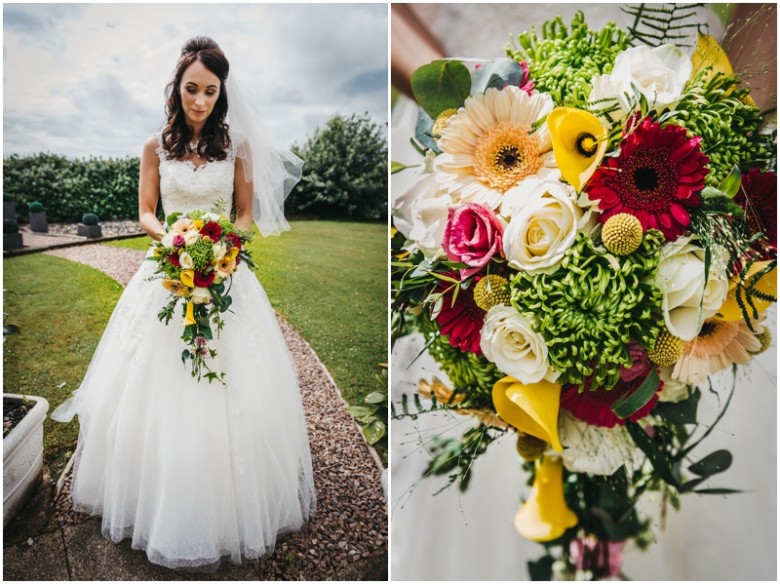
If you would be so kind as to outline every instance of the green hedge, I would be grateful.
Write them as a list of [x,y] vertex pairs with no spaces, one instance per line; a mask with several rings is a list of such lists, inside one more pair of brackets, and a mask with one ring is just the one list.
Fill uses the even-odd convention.
[[48,153],[27,156],[12,155],[3,159],[3,191],[15,200],[18,219],[23,222],[28,221],[29,204],[34,201],[40,201],[46,210],[48,222],[79,222],[85,212],[94,212],[103,220],[137,219],[138,195],[139,158],[103,159],[99,158],[75,159]]

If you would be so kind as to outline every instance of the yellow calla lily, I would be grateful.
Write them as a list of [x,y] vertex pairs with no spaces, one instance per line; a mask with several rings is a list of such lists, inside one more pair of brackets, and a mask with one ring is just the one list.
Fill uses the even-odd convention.
[[193,225],[195,229],[199,231],[203,226],[204,224],[203,220],[197,219],[193,221]]
[[543,380],[531,385],[524,384],[511,377],[507,376],[495,383],[492,393],[493,403],[498,415],[505,421],[524,433],[529,434],[550,443],[555,450],[562,452],[563,448],[560,442],[558,434],[558,417],[560,401],[561,386],[557,384]]
[[[770,261],[757,261],[752,264],[744,281],[737,276],[731,279],[727,299],[721,307],[715,317],[720,320],[732,322],[742,320],[743,315],[738,302],[738,296],[749,313],[753,313],[747,302],[745,288],[745,284],[749,283],[754,276],[768,265]],[[754,286],[755,290],[777,298],[777,268],[775,267],[756,282]],[[759,312],[766,310],[773,303],[753,296],[752,303]]]
[[226,256],[232,260],[236,258],[239,252],[239,248],[237,247],[231,247]]
[[582,190],[602,160],[607,147],[608,131],[601,123],[597,117],[583,110],[569,107],[560,107],[551,111],[547,118],[547,124],[551,137],[555,160],[565,180],[571,184],[578,193]]
[[194,316],[194,305],[192,301],[189,301],[187,304],[185,318],[184,316],[183,325],[186,326],[195,325],[196,323]]
[[[692,72],[691,79],[694,79],[705,67],[712,67],[712,74],[721,73],[725,75],[733,75],[733,68],[726,52],[712,36],[699,32],[698,36],[697,47],[691,57],[692,65]],[[742,101],[749,105],[756,106],[754,100],[747,94]]]
[[557,457],[546,457],[536,464],[536,472],[533,486],[528,500],[521,505],[514,518],[514,525],[519,534],[530,540],[538,542],[545,542],[554,540],[562,536],[566,530],[577,525],[578,519],[576,515],[566,504],[563,493],[563,468],[562,461]]
[[194,269],[188,269],[180,271],[180,279],[183,284],[191,288],[195,287],[194,286]]

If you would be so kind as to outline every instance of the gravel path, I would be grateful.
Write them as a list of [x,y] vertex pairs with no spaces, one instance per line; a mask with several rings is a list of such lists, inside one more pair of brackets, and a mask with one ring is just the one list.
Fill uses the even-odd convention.
[[[312,452],[315,486],[317,493],[317,512],[313,522],[299,532],[280,537],[275,551],[268,559],[256,563],[257,579],[321,580],[339,578],[368,559],[383,558],[382,565],[386,566],[388,543],[387,509],[380,480],[381,473],[351,416],[346,411],[346,405],[326,370],[306,341],[284,319],[278,318],[298,371]],[[104,271],[124,285],[136,271],[145,252],[97,244],[51,251],[47,253],[81,262]],[[62,523],[79,523],[89,517],[73,512],[70,505],[68,480],[56,504]]]

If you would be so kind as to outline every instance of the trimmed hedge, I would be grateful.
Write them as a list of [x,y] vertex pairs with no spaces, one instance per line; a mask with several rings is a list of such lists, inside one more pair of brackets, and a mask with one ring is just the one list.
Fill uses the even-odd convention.
[[27,156],[12,155],[3,159],[3,192],[11,195],[15,202],[18,219],[24,223],[29,217],[29,203],[40,201],[46,209],[48,222],[79,222],[85,212],[94,212],[106,220],[136,219],[138,215],[138,183],[140,158],[103,159],[99,158],[75,159],[48,153]]

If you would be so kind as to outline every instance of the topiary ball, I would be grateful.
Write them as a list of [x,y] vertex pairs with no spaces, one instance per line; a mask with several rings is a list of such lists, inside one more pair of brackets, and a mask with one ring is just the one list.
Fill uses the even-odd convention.
[[13,199],[11,195],[7,193],[4,192],[3,195],[3,200],[6,201],[12,201]]
[[29,204],[29,211],[32,213],[37,213],[42,212],[44,211],[44,207],[41,202],[35,201]]
[[82,218],[82,224],[89,226],[95,226],[99,224],[99,219],[97,215],[93,213],[85,213]]
[[8,218],[3,220],[3,233],[6,234],[18,233],[19,229],[18,223],[13,219]]

